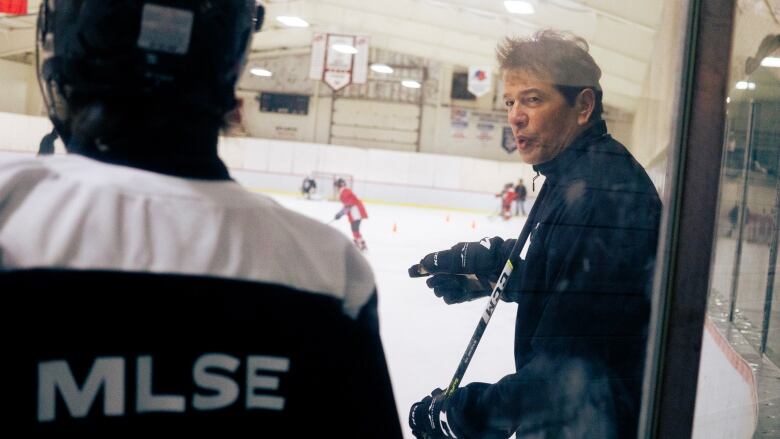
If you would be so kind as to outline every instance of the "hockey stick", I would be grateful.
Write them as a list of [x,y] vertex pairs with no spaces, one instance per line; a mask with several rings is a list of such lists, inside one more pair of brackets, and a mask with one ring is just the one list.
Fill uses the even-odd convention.
[[[457,388],[464,375],[488,324],[494,312],[501,294],[504,290],[513,270],[518,257],[533,228],[527,223],[526,225],[510,251],[509,256],[497,281],[492,290],[488,304],[469,342],[456,371],[445,392],[445,398],[450,398]],[[412,277],[422,277],[430,274],[421,265],[417,264],[409,269],[409,275]],[[428,436],[423,433],[419,436],[413,430],[413,432],[418,439],[426,439]]]
[[[523,233],[524,236],[520,236],[511,249],[510,254],[496,283],[489,298],[487,306],[469,342],[458,367],[448,387],[445,392],[445,397],[448,398],[455,392],[464,375],[497,305],[501,294],[506,287],[507,282],[513,272],[517,259],[522,248],[525,243],[528,233]],[[528,232],[532,229],[529,227]]]

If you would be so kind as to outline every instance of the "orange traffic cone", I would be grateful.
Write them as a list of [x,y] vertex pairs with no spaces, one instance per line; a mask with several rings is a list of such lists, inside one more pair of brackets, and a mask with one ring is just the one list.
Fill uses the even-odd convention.
[[392,228],[392,232],[395,233],[397,232],[397,225],[394,221]]
[[477,221],[473,220],[471,226],[472,229],[476,229],[476,222]]
[[445,221],[448,222],[450,222],[450,215],[448,214],[447,213]]

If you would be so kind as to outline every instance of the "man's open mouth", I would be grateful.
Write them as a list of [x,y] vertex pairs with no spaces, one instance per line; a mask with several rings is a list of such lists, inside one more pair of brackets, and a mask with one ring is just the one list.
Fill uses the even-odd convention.
[[521,136],[516,136],[516,144],[519,150],[520,149],[524,149],[529,145],[531,141],[531,137]]

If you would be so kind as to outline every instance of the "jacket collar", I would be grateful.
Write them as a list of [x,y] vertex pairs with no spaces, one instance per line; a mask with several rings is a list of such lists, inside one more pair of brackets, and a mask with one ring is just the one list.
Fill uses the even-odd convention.
[[607,135],[607,129],[605,121],[600,120],[581,133],[570,145],[566,147],[554,158],[547,162],[533,166],[534,171],[543,175],[547,178],[554,178],[566,172],[570,164],[586,151],[591,143],[595,140]]

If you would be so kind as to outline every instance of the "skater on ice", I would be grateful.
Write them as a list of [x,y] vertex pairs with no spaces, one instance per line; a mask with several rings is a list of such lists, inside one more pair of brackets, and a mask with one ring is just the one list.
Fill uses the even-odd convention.
[[307,175],[304,179],[302,183],[301,190],[302,195],[308,200],[311,200],[312,198],[316,198],[317,194],[317,184],[315,179],[311,176]]
[[503,191],[495,195],[501,199],[501,217],[505,220],[509,220],[512,215],[511,208],[516,196],[513,183],[508,183],[504,186]]
[[362,202],[347,185],[343,178],[337,178],[333,185],[338,189],[339,199],[344,207],[334,216],[334,220],[339,220],[342,216],[346,215],[350,225],[355,245],[362,251],[367,250],[365,241],[360,232],[361,221],[368,218],[367,212]]

